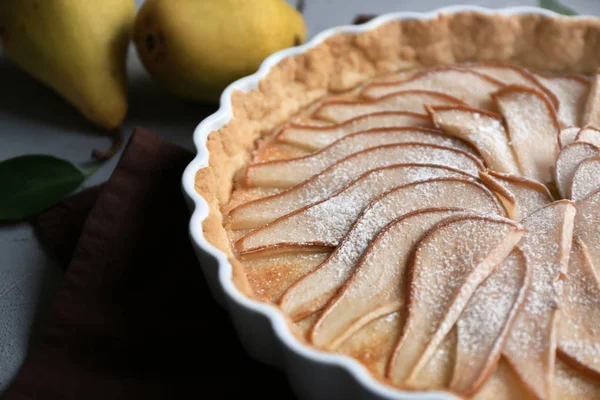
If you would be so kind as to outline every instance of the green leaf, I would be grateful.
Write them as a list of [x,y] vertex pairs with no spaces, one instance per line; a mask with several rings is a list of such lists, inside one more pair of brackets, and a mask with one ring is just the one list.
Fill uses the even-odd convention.
[[81,185],[88,175],[69,162],[49,155],[24,155],[0,162],[0,221],[20,220],[34,215],[61,200]]
[[558,0],[539,0],[539,6],[546,9],[565,15],[577,15],[577,12],[570,8],[561,4]]

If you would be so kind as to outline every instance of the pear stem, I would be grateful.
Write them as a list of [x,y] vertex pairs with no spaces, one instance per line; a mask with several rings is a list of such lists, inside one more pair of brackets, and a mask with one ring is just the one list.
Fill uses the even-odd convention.
[[120,127],[111,132],[112,142],[110,149],[104,150],[94,149],[92,152],[92,158],[97,161],[104,161],[109,159],[119,152],[123,144],[124,140],[124,134],[122,129]]
[[305,0],[298,0],[296,4],[296,8],[298,12],[303,13],[305,8]]

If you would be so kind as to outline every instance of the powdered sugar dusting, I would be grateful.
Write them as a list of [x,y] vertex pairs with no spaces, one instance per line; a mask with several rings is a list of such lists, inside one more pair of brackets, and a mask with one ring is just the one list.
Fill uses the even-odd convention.
[[561,130],[559,134],[559,142],[560,148],[563,148],[570,144],[574,142],[580,130],[580,128],[575,126],[576,127],[568,127]]
[[[379,112],[390,111],[402,111],[420,113],[425,113],[424,105],[452,105],[461,104],[460,100],[445,96],[440,96],[439,92],[435,91],[429,92],[422,92],[402,91],[397,93],[393,93],[375,100],[369,101],[362,101],[342,103],[332,102],[324,105],[318,112],[318,116],[333,122],[340,123],[356,117]],[[401,89],[396,89],[395,92]]]
[[557,155],[558,149],[557,137],[560,132],[555,124],[551,110],[542,96],[532,92],[516,89],[512,91],[504,91],[497,99],[498,105],[506,121],[508,127],[509,139],[523,174],[528,177],[546,183],[552,181],[551,170]]
[[333,340],[353,331],[373,318],[376,310],[402,310],[406,294],[404,290],[405,286],[406,264],[414,246],[418,241],[430,228],[441,220],[450,216],[469,213],[469,211],[453,210],[427,210],[409,215],[399,221],[393,222],[386,226],[385,230],[378,234],[355,267],[355,271],[351,278],[330,304],[315,328],[313,341],[321,343]]
[[551,203],[552,199],[549,194],[542,185],[538,182],[521,179],[512,179],[499,175],[488,175],[498,184],[510,192],[514,197],[516,201],[514,215],[514,219],[519,221],[541,208]]
[[555,398],[560,399],[570,399],[574,400],[587,399],[585,400],[597,399],[600,392],[600,382],[589,378],[572,368],[558,358],[556,361],[555,386]]
[[465,217],[452,222],[443,222],[433,228],[415,247],[409,291],[409,312],[406,324],[411,327],[403,338],[403,344],[396,355],[414,375],[428,360],[459,317],[470,297],[477,287],[489,274],[495,265],[484,261],[490,253],[505,241],[508,234],[515,226],[503,220],[469,217]]
[[492,354],[498,354],[502,349],[503,339],[511,320],[523,299],[523,288],[526,282],[527,265],[525,259],[520,251],[513,251],[476,290],[456,325],[458,334],[456,362],[456,370],[462,372],[454,378],[452,388],[460,392],[466,390],[474,384],[489,362],[495,359]]
[[565,198],[570,198],[571,190],[571,185],[574,173],[580,163],[589,158],[600,155],[600,151],[594,146],[587,143],[582,143],[576,142],[562,149],[556,162],[556,182],[561,195]]
[[565,353],[574,359],[600,373],[600,327],[598,323],[600,319],[600,283],[589,258],[585,244],[577,239],[573,245],[568,273],[563,285],[563,290],[561,297],[562,316],[559,325],[559,348]]
[[508,137],[501,120],[489,116],[475,111],[459,108],[454,109],[435,110],[433,114],[433,118],[439,126],[446,131],[470,143],[477,148],[488,166],[496,171],[518,175],[520,174],[519,170],[508,142]]
[[577,201],[584,198],[595,190],[600,188],[600,157],[593,157],[580,163],[573,175],[571,190],[571,196],[572,200]]
[[560,106],[558,109],[558,118],[564,126],[581,126],[582,121],[589,92],[589,85],[577,79],[567,76],[558,76],[548,77],[537,75],[538,80],[556,96],[559,101]]
[[577,142],[583,142],[591,144],[595,146],[600,147],[600,131],[594,127],[583,127],[576,137]]
[[248,203],[233,211],[230,215],[232,222],[237,228],[259,226],[308,205],[316,203],[330,196],[341,189],[359,176],[371,170],[392,165],[412,163],[419,164],[428,164],[453,168],[462,171],[475,177],[480,167],[476,159],[468,155],[449,148],[434,147],[421,144],[405,143],[375,148],[349,156],[307,181],[275,196],[268,197],[255,202]]
[[314,150],[322,148],[345,136],[362,131],[376,128],[397,127],[416,127],[420,126],[427,127],[431,127],[431,122],[425,115],[395,112],[369,114],[350,120],[343,124],[330,126],[325,129],[315,129],[309,126],[300,125],[291,127],[286,129],[280,139],[285,142],[296,144]]
[[530,266],[532,280],[523,308],[514,321],[504,352],[519,373],[539,396],[546,397],[549,384],[545,379],[551,375],[553,366],[549,364],[550,356],[556,349],[551,339],[555,328],[554,319],[558,304],[557,285],[561,272],[566,270],[565,264],[571,245],[574,206],[565,202],[557,202],[540,210],[523,220],[523,224],[527,230],[519,244]]
[[516,84],[537,89],[539,88],[532,79],[531,79],[517,67],[498,65],[486,65],[481,65],[465,66],[469,69],[492,77],[508,85],[512,84]]
[[441,69],[424,73],[413,78],[396,84],[374,85],[365,89],[364,94],[370,97],[379,97],[402,90],[427,90],[440,92],[457,98],[472,106],[488,110],[491,106],[491,99],[490,94],[498,89],[502,86],[480,76],[467,70],[449,69]]
[[590,259],[598,273],[600,269],[600,191],[595,191],[582,200],[576,202],[577,210],[575,227],[576,231],[576,236],[584,242],[590,255]]
[[404,130],[380,131],[359,133],[347,136],[320,151],[304,157],[270,163],[261,163],[250,166],[248,170],[249,179],[257,186],[270,186],[273,181],[276,185],[285,187],[299,183],[319,173],[336,162],[350,155],[360,151],[384,145],[413,142],[440,145],[446,145],[450,147],[464,147],[456,139],[421,130],[415,128],[411,130]]
[[[393,190],[371,203],[361,215],[339,246],[315,273],[308,275],[287,292],[288,300],[285,306],[287,311],[293,314],[295,309],[301,309],[310,305],[314,306],[316,310],[325,305],[330,296],[320,297],[326,294],[333,293],[347,280],[354,269],[358,260],[378,232],[394,219],[417,209],[430,208],[461,208],[474,210],[487,214],[499,214],[503,212],[497,202],[487,190],[479,185],[462,180],[449,179],[423,182],[413,184]],[[317,298],[320,298],[318,307],[314,305]]]

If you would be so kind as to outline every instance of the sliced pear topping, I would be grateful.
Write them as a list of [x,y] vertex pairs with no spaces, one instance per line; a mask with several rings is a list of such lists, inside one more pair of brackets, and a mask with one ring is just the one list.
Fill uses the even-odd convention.
[[600,400],[600,381],[587,377],[558,358],[556,361],[556,370],[554,392],[556,399],[563,400]]
[[556,161],[555,172],[555,181],[560,194],[564,198],[571,198],[571,186],[574,174],[580,163],[587,159],[600,155],[600,149],[588,143],[580,142],[576,142],[567,146],[561,150]]
[[574,201],[578,201],[586,197],[595,190],[600,189],[600,157],[592,157],[581,162],[574,172],[571,187],[571,199]]
[[570,126],[572,127],[567,127],[561,130],[558,137],[559,142],[559,146],[561,149],[574,142],[575,142],[577,136],[580,131],[580,128],[576,126]]
[[229,220],[233,229],[253,228],[264,224],[303,207],[320,201],[334,194],[364,173],[377,168],[400,164],[411,164],[444,166],[464,172],[472,177],[476,177],[477,171],[483,167],[480,161],[468,154],[448,148],[427,146],[419,144],[404,143],[377,147],[353,154],[335,163],[317,175],[283,192],[244,204],[232,210],[229,215]]
[[361,95],[367,98],[379,98],[399,91],[408,90],[424,90],[441,92],[456,98],[474,107],[485,109],[491,109],[493,102],[490,94],[504,86],[502,83],[488,76],[482,75],[472,71],[453,68],[441,68],[423,71],[404,81],[396,82],[371,83],[362,90]]
[[594,76],[589,92],[583,117],[582,126],[590,125],[600,127],[600,68]]
[[428,230],[443,219],[461,212],[464,214],[466,210],[454,209],[426,209],[416,211],[401,217],[388,225],[381,231],[364,252],[360,261],[356,264],[354,273],[322,312],[311,333],[311,339],[314,344],[323,348],[334,349],[355,332],[374,319],[387,313],[401,310],[404,303],[405,294],[404,289],[405,267],[413,247]]
[[482,387],[472,398],[474,400],[534,400],[535,398],[521,382],[513,369],[503,356],[498,363],[498,367]]
[[385,315],[373,321],[357,332],[340,346],[337,351],[352,357],[360,361],[369,371],[377,376],[383,376],[385,372],[385,367],[390,354],[396,342],[403,322],[403,319],[398,312]]
[[560,299],[561,313],[558,330],[558,354],[565,362],[596,379],[600,379],[600,332],[598,328],[600,321],[600,284],[586,245],[581,240],[576,238],[572,247],[568,272],[562,286],[562,291]]
[[589,257],[595,269],[597,274],[600,274],[600,214],[600,189],[593,192],[583,199],[577,202],[576,232],[576,236],[584,242],[588,250]]
[[425,111],[424,105],[460,105],[465,103],[456,98],[436,91],[414,90],[403,90],[377,99],[357,101],[347,101],[333,100],[324,102],[314,113],[313,117],[335,123],[340,123],[361,116],[384,111],[424,113]]
[[317,150],[322,148],[345,136],[362,131],[378,128],[395,127],[431,127],[431,120],[427,115],[408,112],[379,112],[365,115],[349,120],[340,124],[323,126],[319,127],[292,123],[285,127],[277,136],[277,140],[304,148],[310,150]]
[[566,272],[573,233],[573,223],[576,210],[571,202],[564,200],[552,203],[521,221],[527,231],[519,244],[528,262],[531,272],[531,284],[522,309],[515,319],[503,352],[521,379],[538,398],[548,399],[552,398],[552,393],[556,347],[556,323],[558,307],[557,282],[560,276]]
[[[350,155],[363,150],[389,144],[408,143],[424,143],[419,147],[415,147],[416,157],[421,157],[422,153],[446,144],[452,146],[456,139],[445,135],[439,131],[431,130],[424,128],[383,128],[383,129],[361,132],[347,136],[337,141],[317,152],[303,157],[285,160],[279,160],[249,165],[246,172],[246,185],[250,187],[271,187],[288,188],[298,184],[321,172],[338,161]],[[479,161],[472,156],[475,164]],[[477,172],[470,170],[466,172]],[[409,160],[409,162],[418,160]]]
[[432,166],[400,166],[381,169],[366,173],[343,190],[323,201],[293,212],[249,233],[238,240],[235,245],[241,255],[278,252],[293,250],[305,251],[304,247],[335,247],[343,237],[369,202],[391,189],[412,183],[438,178],[452,178],[465,179],[465,174],[451,169]]
[[[535,211],[551,203],[553,199],[546,186],[536,181],[521,177],[496,172],[488,169],[486,172],[480,172],[480,178],[482,182],[498,195],[501,200],[505,203],[505,207],[509,212],[510,218],[517,221],[521,220]],[[502,190],[508,191],[511,196],[506,201]]]
[[581,126],[590,89],[590,82],[586,79],[578,76],[570,75],[537,75],[538,80],[555,95],[558,100],[558,104],[554,103],[558,111],[558,118],[562,126]]
[[591,126],[586,126],[579,131],[575,140],[578,142],[583,142],[592,144],[596,146],[596,147],[600,147],[600,130],[597,129]]
[[558,153],[558,142],[559,126],[553,106],[542,93],[533,89],[520,86],[511,85],[497,92],[495,96],[498,106],[506,121],[510,141],[513,147],[521,173],[527,177],[546,183],[552,180],[552,167]]
[[[471,181],[449,178],[445,178],[412,184],[394,189],[371,203],[363,212],[344,239],[327,260],[312,272],[290,287],[282,297],[280,303],[282,310],[295,321],[323,308],[329,300],[351,275],[360,257],[378,232],[394,219],[415,210],[429,208],[464,208],[485,213],[503,215],[504,211],[494,196],[483,186]],[[338,217],[329,217],[336,221]],[[322,230],[330,230],[331,226],[327,228]]]
[[410,389],[427,390],[431,390],[443,388],[447,388],[451,382],[455,357],[457,336],[456,327],[453,327],[446,336],[429,361],[419,372],[413,381],[411,382]]
[[436,126],[450,134],[471,144],[479,151],[487,166],[497,171],[514,174],[520,174],[520,172],[509,144],[507,135],[501,115],[487,112],[477,109],[462,106],[454,107],[443,106],[435,107],[431,106],[428,110]]
[[390,361],[387,375],[394,383],[411,385],[457,320],[478,286],[487,278],[497,265],[505,259],[523,235],[524,231],[521,226],[507,219],[478,216],[465,216],[446,219],[431,229],[415,247],[409,268],[407,318],[397,347]]
[[525,69],[515,65],[491,62],[482,62],[484,63],[471,64],[464,66],[471,70],[491,77],[501,82],[506,85],[519,85],[536,89],[544,93],[550,100],[555,108],[558,108],[559,102],[555,94],[541,83],[539,77],[537,77]]
[[469,396],[476,392],[493,372],[498,362],[512,322],[523,303],[530,279],[526,259],[521,251],[516,247],[507,258],[499,264],[487,279],[477,288],[456,324],[457,332],[457,347],[453,378],[450,384],[450,389],[465,396]]
[[493,62],[483,62],[481,63],[467,64],[463,66],[468,69],[485,75],[490,76],[506,85],[519,85],[537,88],[541,86],[538,80],[533,75],[523,68],[515,65]]

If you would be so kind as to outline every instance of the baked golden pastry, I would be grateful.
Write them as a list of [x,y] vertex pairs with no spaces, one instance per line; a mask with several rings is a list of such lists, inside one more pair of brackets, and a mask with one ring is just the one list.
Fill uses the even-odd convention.
[[195,186],[211,208],[203,227],[207,240],[227,254],[233,266],[233,281],[246,296],[278,306],[298,340],[324,350],[342,353],[359,360],[381,383],[407,390],[443,390],[475,399],[554,398],[600,398],[600,197],[600,101],[597,45],[600,41],[600,20],[463,12],[427,20],[395,20],[368,31],[335,35],[305,53],[284,59],[262,80],[257,91],[232,93],[233,117],[228,124],[208,136],[209,166],[198,171]]

